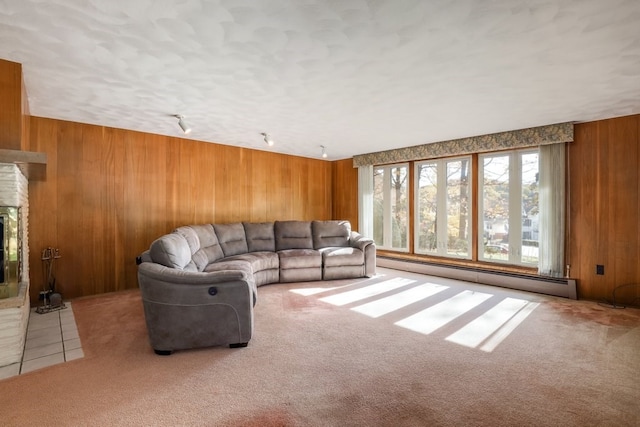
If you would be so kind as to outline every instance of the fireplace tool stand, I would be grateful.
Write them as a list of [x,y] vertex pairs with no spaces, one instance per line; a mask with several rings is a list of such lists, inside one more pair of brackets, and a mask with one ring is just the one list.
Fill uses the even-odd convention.
[[63,304],[61,294],[55,291],[56,280],[54,274],[54,269],[55,261],[61,257],[59,249],[50,247],[48,247],[42,251],[43,271],[43,289],[40,293],[40,298],[42,301],[42,305],[36,308],[37,313],[42,314],[66,308],[64,302]]

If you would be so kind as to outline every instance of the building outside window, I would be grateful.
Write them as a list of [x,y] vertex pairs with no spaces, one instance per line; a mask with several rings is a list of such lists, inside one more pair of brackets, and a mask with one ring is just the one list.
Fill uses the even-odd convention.
[[539,192],[538,187],[539,165],[538,150],[524,150],[480,155],[479,160],[479,228],[483,233],[482,239],[478,240],[478,256],[480,260],[523,265],[538,265],[538,240]]

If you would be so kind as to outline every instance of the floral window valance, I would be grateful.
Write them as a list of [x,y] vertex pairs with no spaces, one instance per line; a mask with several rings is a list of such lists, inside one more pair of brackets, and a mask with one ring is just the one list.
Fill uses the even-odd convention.
[[573,123],[568,122],[524,129],[433,143],[354,156],[352,166],[357,167],[368,165],[379,165],[400,162],[478,153],[496,151],[507,149],[522,148],[573,141]]

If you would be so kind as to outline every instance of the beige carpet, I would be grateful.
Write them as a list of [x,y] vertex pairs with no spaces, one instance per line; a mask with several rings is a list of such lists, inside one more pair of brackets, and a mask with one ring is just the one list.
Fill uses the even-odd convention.
[[[380,277],[358,280],[269,285],[259,288],[255,334],[247,349],[212,348],[177,352],[168,357],[156,356],[148,344],[139,291],[130,291],[73,300],[73,308],[86,358],[0,381],[1,426],[153,426],[236,426],[640,426],[640,309],[610,309],[591,302],[575,301],[382,269]],[[398,295],[408,296],[422,288],[431,290],[436,283],[440,292],[418,300],[398,303]],[[431,331],[416,332],[407,326],[412,315],[417,329],[435,324]],[[377,287],[395,289],[374,295],[377,282]],[[484,327],[489,327],[488,336],[477,338]],[[527,308],[509,313],[508,305]],[[458,311],[463,314],[447,322],[447,317]]]

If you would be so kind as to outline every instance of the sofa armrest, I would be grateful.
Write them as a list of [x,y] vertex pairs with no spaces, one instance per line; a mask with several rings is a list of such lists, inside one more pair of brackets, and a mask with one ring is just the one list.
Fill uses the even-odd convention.
[[376,246],[373,239],[365,237],[356,231],[352,231],[350,237],[349,242],[350,246],[361,250],[364,254],[364,275],[367,277],[372,277],[376,275]]
[[364,251],[366,246],[374,243],[373,239],[366,237],[355,231],[352,231],[349,240],[350,247],[354,247]]
[[253,279],[246,272],[229,270],[213,272],[197,272],[180,270],[149,262],[142,262],[138,267],[138,278],[149,338],[152,348],[159,354],[168,354],[174,350],[222,345],[245,345],[251,338],[253,331],[253,304],[255,300],[255,285]]
[[137,257],[136,258],[136,265],[140,265],[143,262],[153,262],[151,257],[150,254],[150,250],[147,250]]
[[211,272],[199,272],[187,271],[166,267],[160,264],[148,262],[142,262],[138,267],[138,280],[143,299],[172,304],[201,304],[203,294],[218,295],[219,299],[239,299],[246,297],[253,307],[256,299],[256,291],[253,277],[245,272],[237,270],[226,270]]
[[138,272],[150,278],[183,285],[196,284],[214,284],[227,282],[237,280],[249,280],[249,276],[246,272],[239,270],[225,270],[210,272],[201,272],[189,271],[166,267],[160,264],[151,262],[142,262],[138,267]]

